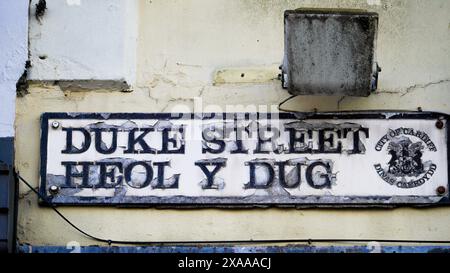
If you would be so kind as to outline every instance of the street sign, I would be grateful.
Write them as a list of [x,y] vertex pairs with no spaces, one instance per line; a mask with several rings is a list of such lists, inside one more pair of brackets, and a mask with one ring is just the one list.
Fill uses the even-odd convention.
[[440,113],[410,112],[347,112],[343,113],[238,113],[197,114],[169,113],[45,113],[42,117],[41,152],[41,179],[40,192],[54,205],[150,206],[169,207],[254,207],[268,206],[291,207],[330,206],[367,206],[432,205],[449,203],[448,153],[448,116]]

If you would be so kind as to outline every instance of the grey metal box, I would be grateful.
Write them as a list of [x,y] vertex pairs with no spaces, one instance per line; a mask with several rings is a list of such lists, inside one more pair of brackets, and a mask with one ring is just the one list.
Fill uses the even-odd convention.
[[296,95],[336,95],[367,96],[376,89],[378,68],[375,59],[375,49],[378,20],[378,15],[374,13],[356,10],[301,10],[286,10],[284,15],[285,33],[285,52],[282,68],[283,87],[288,89],[289,93]]

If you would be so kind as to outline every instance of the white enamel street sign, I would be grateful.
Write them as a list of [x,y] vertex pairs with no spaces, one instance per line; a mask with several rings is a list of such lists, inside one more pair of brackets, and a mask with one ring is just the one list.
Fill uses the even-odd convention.
[[61,205],[166,206],[212,207],[285,206],[359,206],[432,205],[448,203],[448,139],[447,116],[443,114],[416,112],[406,113],[351,112],[347,113],[280,114],[270,113],[183,114],[73,113],[45,113],[42,117],[41,158],[41,192],[51,204]]

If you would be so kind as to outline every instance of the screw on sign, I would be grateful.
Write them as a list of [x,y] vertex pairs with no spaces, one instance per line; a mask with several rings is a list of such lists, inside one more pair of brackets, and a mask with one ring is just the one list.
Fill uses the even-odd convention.
[[59,124],[60,126],[59,122],[55,121],[54,120],[51,124],[52,128],[56,129],[59,128]]
[[441,186],[437,188],[437,193],[440,195],[442,195],[446,193],[446,188],[443,186]]
[[53,195],[57,194],[59,191],[59,187],[54,185],[52,185],[49,189],[50,193]]

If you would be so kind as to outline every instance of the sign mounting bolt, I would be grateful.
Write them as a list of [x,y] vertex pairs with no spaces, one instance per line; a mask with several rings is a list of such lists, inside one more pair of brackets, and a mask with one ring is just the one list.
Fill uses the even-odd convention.
[[438,129],[442,129],[444,126],[444,122],[443,124],[442,120],[439,120],[436,122],[436,126]]
[[59,128],[60,124],[59,122],[55,121],[54,120],[51,124],[52,128],[55,129]]
[[59,190],[59,187],[55,185],[51,185],[53,186],[50,186],[49,191],[52,195],[54,195],[58,194]]
[[441,186],[437,188],[437,193],[440,195],[444,195],[446,192],[447,191],[445,187],[443,186]]

